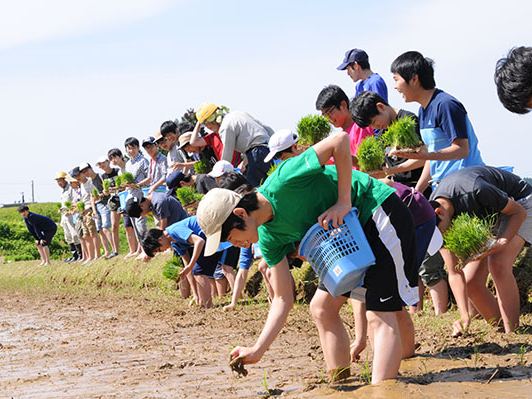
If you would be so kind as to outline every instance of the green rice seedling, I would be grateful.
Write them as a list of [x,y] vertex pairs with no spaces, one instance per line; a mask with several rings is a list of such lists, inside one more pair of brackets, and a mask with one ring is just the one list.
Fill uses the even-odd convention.
[[81,201],[76,204],[76,207],[79,212],[83,212],[85,209],[85,203]]
[[369,172],[377,170],[381,170],[384,162],[384,150],[382,144],[373,136],[369,136],[363,139],[358,149],[357,157],[359,169],[364,172]]
[[267,395],[269,395],[271,394],[269,388],[268,389],[267,378],[267,374],[265,369],[264,373],[263,380],[261,384],[265,389],[267,393]]
[[183,266],[181,259],[175,256],[174,256],[171,261],[167,262],[163,269],[162,273],[164,277],[170,280],[177,281],[179,277],[180,271],[182,270]]
[[364,363],[365,364],[360,365],[361,369],[361,373],[360,378],[362,382],[367,384],[371,384],[371,369],[369,363],[368,354],[366,354],[366,359]]
[[419,148],[423,144],[415,131],[416,123],[413,118],[406,116],[395,121],[388,127],[387,131],[383,134],[382,139],[386,145],[396,149],[412,149]]
[[525,355],[528,349],[528,347],[526,344],[522,344],[519,349],[519,360],[520,358],[519,364],[522,366],[524,366],[526,362],[525,361]]
[[108,192],[111,185],[111,180],[107,179],[106,179],[102,181],[103,190],[106,192]]
[[57,203],[55,203],[56,208],[60,209],[62,206],[63,205],[59,202]]
[[127,184],[134,183],[135,181],[133,174],[129,172],[125,172],[121,175],[122,177],[122,184]]
[[297,127],[297,132],[299,136],[299,142],[303,144],[313,145],[327,137],[332,129],[330,124],[326,118],[320,115],[307,115],[299,120]]
[[474,370],[477,370],[477,366],[479,358],[479,349],[477,345],[474,345]]
[[65,201],[64,205],[68,210],[72,210],[72,202],[70,201]]
[[92,192],[93,196],[97,198],[98,196],[99,198],[99,193],[97,189],[95,188],[93,188]]
[[493,225],[493,218],[479,219],[481,218],[464,213],[457,216],[453,221],[450,227],[444,235],[444,246],[453,253],[460,259],[460,263],[457,267],[463,266],[486,250],[494,242],[491,232]]
[[194,197],[194,192],[191,187],[181,187],[176,190],[177,199],[178,198],[182,205],[187,205],[196,201]]
[[212,171],[212,166],[206,159],[202,158],[200,160],[195,163],[194,162],[194,167],[196,174],[207,174]]
[[200,194],[196,192],[192,195],[194,196],[194,200],[197,201],[201,201],[202,197],[203,199],[204,194]]
[[123,180],[122,175],[119,175],[115,177],[115,185],[117,188],[121,187]]

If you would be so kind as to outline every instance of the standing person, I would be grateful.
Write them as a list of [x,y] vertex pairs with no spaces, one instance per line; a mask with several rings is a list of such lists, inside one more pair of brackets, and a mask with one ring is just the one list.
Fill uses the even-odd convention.
[[100,243],[104,250],[104,257],[108,259],[114,256],[110,256],[118,250],[112,246],[112,235],[110,230],[111,226],[111,217],[109,208],[107,204],[109,200],[109,195],[104,193],[102,178],[97,174],[94,171],[89,163],[84,163],[80,168],[81,171],[87,178],[91,180],[92,184],[97,191],[99,195],[94,195],[94,189],[91,193],[91,206],[96,217],[96,228],[101,238],[98,243],[98,256],[100,251]]
[[[502,320],[505,332],[513,332],[519,325],[519,292],[513,272],[513,264],[525,243],[532,244],[532,187],[521,178],[509,172],[488,166],[473,166],[455,172],[445,177],[432,194],[433,203],[438,219],[438,228],[444,233],[450,226],[453,218],[462,213],[468,213],[483,218],[495,213],[499,217],[494,231],[497,237],[494,245],[479,258],[467,264],[464,268],[466,287],[460,291],[455,290],[460,286],[451,285],[457,299],[463,296],[469,297],[480,314],[489,322],[497,324]],[[447,249],[443,247],[440,251],[449,270],[455,268],[458,259]],[[469,326],[469,317],[464,309],[461,322],[455,322],[454,327],[459,333]],[[496,300],[485,284],[489,272],[492,276],[497,295]],[[488,262],[482,262],[481,258],[486,258]]]
[[512,112],[519,114],[529,113],[532,108],[532,47],[521,46],[511,49],[507,56],[501,59],[497,62],[495,74],[495,80],[498,96],[505,108]]
[[[149,181],[149,161],[141,154],[139,147],[139,142],[135,137],[131,137],[125,140],[124,145],[127,153],[130,158],[126,163],[125,170],[133,175],[134,179],[134,183],[127,184],[128,197],[142,198],[143,194],[139,184],[142,182]],[[142,217],[138,218],[131,218],[132,224],[138,243],[140,243],[141,237],[147,232],[146,217]],[[126,255],[125,259],[130,257],[137,256],[137,259],[144,258],[141,245],[139,244],[136,251],[132,254]]]
[[[348,134],[349,138],[351,155],[356,157],[361,141],[366,137],[374,135],[373,130],[367,127],[362,128],[357,125],[353,119],[349,111],[349,100],[345,92],[339,86],[333,85],[329,85],[322,90],[319,94],[316,101],[316,109],[326,116],[335,127],[340,128]],[[358,165],[358,161],[353,161],[354,166]]]
[[167,157],[159,151],[154,136],[150,136],[142,141],[142,146],[150,158],[149,175],[149,190],[147,194],[148,195],[154,192],[159,187],[163,188],[165,187],[167,171],[168,167],[167,162]]
[[55,179],[58,185],[62,189],[61,196],[61,209],[59,210],[61,214],[61,219],[60,224],[64,231],[65,242],[69,245],[70,251],[72,256],[64,260],[64,261],[68,263],[82,259],[82,252],[81,247],[70,211],[66,209],[66,202],[74,203],[76,199],[74,190],[71,187],[68,181],[66,180],[68,176],[66,172],[61,171],[56,174]]
[[106,156],[101,156],[98,160],[96,164],[104,173],[101,174],[102,181],[109,180],[110,182],[110,192],[104,194],[109,195],[109,197],[107,204],[110,212],[111,224],[111,240],[113,251],[111,255],[107,258],[109,259],[118,255],[119,251],[119,237],[120,215],[118,212],[120,206],[120,202],[117,191],[111,189],[116,188],[115,179],[119,172],[119,169],[110,167],[110,162]]
[[410,159],[419,159],[425,161],[424,170],[415,188],[422,193],[428,187],[430,178],[436,185],[447,175],[459,169],[470,166],[484,164],[479,151],[477,138],[464,106],[455,98],[436,87],[434,76],[433,61],[425,57],[417,51],[409,51],[396,58],[391,65],[396,90],[401,93],[405,102],[416,102],[420,104],[418,115],[421,135],[427,149],[414,153],[406,153],[396,152],[397,156]]
[[254,118],[248,113],[241,111],[235,111],[231,112],[225,107],[219,107],[210,103],[204,103],[197,108],[196,115],[198,122],[203,124],[211,131],[219,134],[223,147],[221,159],[229,162],[233,162],[234,150],[246,156],[245,174],[250,183],[258,187],[262,181],[266,179],[271,163],[265,163],[264,159],[268,153],[268,149],[267,145],[269,138],[273,133],[272,129]]
[[343,61],[337,68],[337,70],[347,70],[347,73],[352,80],[356,83],[355,92],[355,97],[364,91],[372,91],[378,94],[388,102],[388,92],[386,84],[382,77],[378,74],[371,71],[367,53],[363,50],[355,48],[347,51]]
[[[197,210],[198,222],[207,236],[205,254],[211,254],[221,240],[227,240],[236,246],[246,247],[259,240],[261,251],[271,271],[270,277],[274,295],[267,321],[254,347],[235,347],[230,355],[245,364],[258,362],[280,331],[294,302],[293,289],[286,255],[295,249],[295,242],[300,241],[317,220],[320,226],[328,228],[330,222],[336,228],[341,224],[345,215],[355,206],[360,212],[359,218],[377,262],[365,274],[367,317],[375,338],[372,383],[397,377],[404,343],[410,342],[411,337],[404,335],[398,317],[403,305],[412,305],[418,302],[415,240],[412,216],[392,188],[364,173],[352,170],[348,134],[341,132],[324,139],[300,155],[283,162],[257,191],[243,196],[228,190],[214,189],[204,196]],[[350,293],[334,298],[321,283],[312,300],[310,308],[318,329],[327,367],[332,375],[349,375],[349,337],[339,313]],[[323,166],[333,156],[336,166]]]
[[18,211],[24,219],[24,221],[29,231],[35,239],[35,243],[38,249],[40,255],[41,261],[40,265],[51,265],[49,246],[57,230],[57,224],[51,219],[42,215],[30,212],[28,206],[24,205],[19,205]]
[[167,151],[167,162],[168,166],[167,171],[167,177],[174,172],[182,171],[186,172],[190,166],[190,163],[186,153],[179,149],[178,141],[179,137],[185,132],[180,132],[178,126],[172,121],[166,121],[161,124],[160,130],[154,137],[157,144]]
[[94,211],[91,201],[92,190],[94,187],[90,178],[87,178],[85,174],[81,172],[80,167],[74,167],[71,173],[73,177],[79,182],[81,195],[80,202],[84,203],[85,207],[84,211],[78,213],[78,217],[81,221],[82,233],[82,239],[85,243],[86,252],[84,255],[82,265],[85,265],[90,262],[98,259],[100,255],[100,241],[97,232],[95,220],[93,217]]

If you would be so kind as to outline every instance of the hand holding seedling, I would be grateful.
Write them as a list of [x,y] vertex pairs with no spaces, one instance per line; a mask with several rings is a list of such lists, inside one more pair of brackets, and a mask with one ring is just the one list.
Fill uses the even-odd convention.
[[350,202],[337,202],[336,204],[327,210],[318,217],[318,224],[326,230],[328,230],[330,221],[332,223],[333,227],[336,228],[343,223],[343,219],[346,214],[350,211],[352,206]]
[[250,364],[257,363],[261,359],[261,355],[258,352],[254,347],[244,347],[236,346],[231,352],[232,363]]
[[418,151],[414,152],[404,151],[405,152],[398,150],[394,151],[393,155],[398,157],[401,158],[411,159],[426,160],[431,159],[427,149],[426,147],[421,147]]

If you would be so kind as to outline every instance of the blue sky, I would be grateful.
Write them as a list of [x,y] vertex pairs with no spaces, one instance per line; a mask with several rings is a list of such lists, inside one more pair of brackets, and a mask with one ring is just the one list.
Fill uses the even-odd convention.
[[53,178],[57,171],[70,169],[81,162],[93,163],[111,147],[121,147],[125,138],[134,136],[140,139],[154,133],[164,120],[175,119],[187,109],[208,101],[247,111],[275,129],[294,128],[300,117],[313,112],[316,95],[327,84],[339,84],[351,97],[355,86],[346,73],[335,70],[346,50],[357,46],[369,53],[372,70],[381,74],[388,84],[391,105],[417,112],[417,104],[405,104],[394,90],[389,67],[395,57],[407,50],[417,50],[434,59],[437,86],[455,96],[465,105],[477,134],[481,151],[486,162],[495,166],[514,165],[517,175],[532,176],[528,153],[531,146],[532,115],[519,116],[507,112],[498,101],[493,80],[494,63],[515,45],[530,45],[529,17],[532,13],[532,3],[511,0],[500,3],[480,1],[418,1],[404,2],[382,1],[287,1],[251,2],[97,0],[52,0],[46,1],[0,1],[0,134],[3,144],[0,151],[0,204],[19,200],[22,190],[30,199],[30,181],[35,180],[36,201],[56,201],[60,194]]

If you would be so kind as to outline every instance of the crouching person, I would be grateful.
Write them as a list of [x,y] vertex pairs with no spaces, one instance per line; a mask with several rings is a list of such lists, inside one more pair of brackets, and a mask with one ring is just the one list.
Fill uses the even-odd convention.
[[[235,359],[240,358],[244,364],[258,362],[283,327],[294,301],[290,272],[286,255],[295,249],[294,243],[301,240],[310,227],[317,222],[326,229],[331,221],[334,228],[343,222],[343,218],[354,205],[360,212],[360,220],[367,238],[376,257],[376,264],[370,267],[365,276],[367,318],[374,334],[373,383],[397,377],[402,355],[402,340],[409,338],[401,336],[398,318],[404,304],[413,305],[418,303],[416,251],[412,215],[391,188],[363,173],[351,170],[351,158],[348,134],[341,132],[321,141],[299,156],[283,161],[257,191],[243,196],[229,190],[213,189],[200,202],[197,213],[198,222],[207,236],[205,255],[213,253],[221,241],[227,240],[236,246],[247,247],[252,243],[259,242],[262,253],[271,271],[270,279],[273,290],[272,304],[265,326],[253,347],[235,347],[230,355]],[[339,313],[351,292],[335,298],[321,284],[311,303],[311,311],[318,329],[327,367],[336,376],[340,370],[344,376],[348,375],[350,363],[349,337]],[[336,166],[323,166],[333,156]]]
[[17,210],[23,218],[26,225],[29,231],[35,239],[35,243],[38,249],[40,255],[41,261],[40,265],[50,265],[50,256],[49,245],[57,230],[57,224],[51,219],[42,215],[30,212],[28,206],[24,205],[20,205]]
[[177,254],[182,258],[184,267],[180,272],[178,282],[190,275],[193,276],[197,291],[197,298],[200,305],[210,309],[212,302],[211,287],[209,277],[213,275],[217,265],[221,257],[221,252],[215,252],[207,256],[204,253],[205,234],[202,231],[194,215],[171,225],[164,230],[154,229],[149,230],[142,241],[142,246],[147,256],[152,257],[157,253],[162,252],[172,247]]

